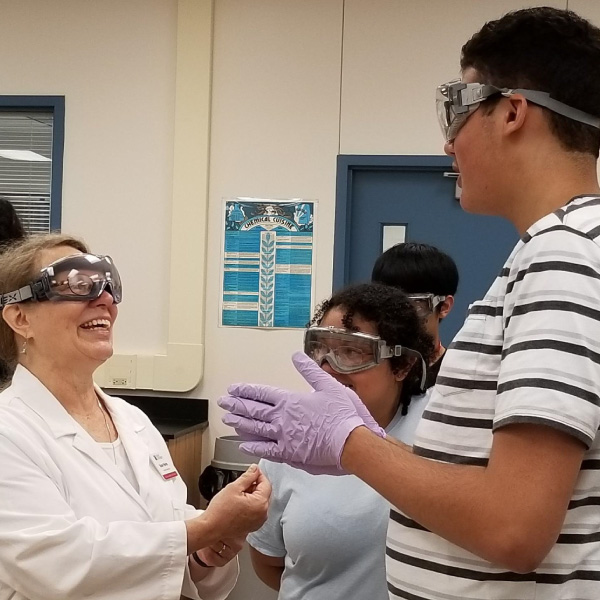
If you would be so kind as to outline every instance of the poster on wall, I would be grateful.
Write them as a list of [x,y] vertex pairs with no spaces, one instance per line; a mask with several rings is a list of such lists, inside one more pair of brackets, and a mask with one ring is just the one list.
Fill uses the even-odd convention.
[[224,237],[222,267],[221,325],[231,327],[284,328],[304,328],[310,319],[313,279],[313,233],[316,201],[312,200],[279,200],[252,198],[224,199]]

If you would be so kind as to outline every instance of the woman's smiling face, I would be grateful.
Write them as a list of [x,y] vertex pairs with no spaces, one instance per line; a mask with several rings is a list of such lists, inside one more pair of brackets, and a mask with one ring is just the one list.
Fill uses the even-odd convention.
[[[23,307],[28,319],[27,333],[28,339],[26,361],[33,366],[34,361],[43,361],[60,367],[76,370],[81,367],[94,369],[113,355],[113,326],[117,316],[118,310],[110,293],[105,290],[95,300],[75,301],[50,301],[23,303]],[[82,253],[70,246],[59,246],[41,251],[39,265],[40,269],[62,258]]]

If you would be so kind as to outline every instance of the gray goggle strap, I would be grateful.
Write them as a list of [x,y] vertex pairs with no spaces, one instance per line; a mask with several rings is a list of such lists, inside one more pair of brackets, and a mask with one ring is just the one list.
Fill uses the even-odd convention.
[[390,358],[394,356],[404,356],[417,358],[421,364],[421,372],[420,389],[425,392],[425,386],[427,371],[426,364],[422,356],[418,351],[399,345],[392,347],[390,347],[384,344],[380,351],[381,358]]
[[29,284],[17,290],[0,295],[0,309],[9,304],[13,304],[29,300],[35,297],[33,290],[31,285]]
[[505,88],[500,88],[487,84],[469,84],[462,82],[457,82],[441,86],[440,91],[441,95],[447,98],[455,114],[459,115],[468,112],[473,106],[499,92],[506,97],[518,93],[523,95],[526,99],[539,106],[543,107],[572,120],[600,129],[600,118],[568,105],[552,98],[549,93],[540,91],[520,88],[511,89]]
[[[102,256],[90,254],[67,256],[42,269],[40,276],[33,282],[14,291],[8,292],[0,295],[0,309],[9,304],[13,304],[29,300],[39,301],[53,299],[71,300],[75,301],[84,300],[99,296],[104,289],[108,288],[116,303],[121,301],[122,291],[119,274],[110,256]],[[101,292],[94,296],[86,295],[79,296],[75,295],[60,295],[52,290],[51,278],[55,276],[55,269],[64,267],[72,264],[72,268],[88,268],[104,276],[105,280],[96,286]]]
[[528,100],[535,104],[546,108],[565,117],[582,123],[600,129],[600,118],[565,104],[552,98],[549,93],[539,91],[524,89],[512,89],[508,90],[500,90],[505,97],[517,93],[521,94]]

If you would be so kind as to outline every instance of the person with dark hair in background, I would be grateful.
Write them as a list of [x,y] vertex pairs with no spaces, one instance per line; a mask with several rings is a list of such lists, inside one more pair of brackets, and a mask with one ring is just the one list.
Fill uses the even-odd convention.
[[23,226],[14,207],[10,201],[5,198],[0,198],[0,252],[5,244],[21,239],[25,236],[25,231]]
[[450,256],[433,246],[424,243],[406,242],[394,245],[379,256],[374,265],[371,277],[372,281],[401,288],[414,302],[418,313],[424,320],[427,331],[433,338],[435,348],[427,374],[427,388],[434,385],[446,350],[441,341],[439,331],[440,323],[448,314],[452,308],[459,281],[459,276],[456,264]]
[[[464,325],[447,352],[411,449],[385,438],[385,432],[368,418],[355,395],[334,381],[319,381],[311,395],[242,383],[231,387],[219,404],[232,412],[224,420],[246,435],[262,436],[241,446],[249,453],[306,467],[355,474],[393,503],[387,539],[387,578],[391,599],[463,600],[486,599],[597,600],[600,596],[600,287],[600,191],[597,168],[600,140],[600,29],[570,10],[536,7],[512,12],[483,26],[462,48],[461,78],[437,87],[438,117],[462,188],[461,205],[466,211],[505,217],[522,235],[484,299],[472,305]],[[315,369],[305,357],[294,355],[296,366],[309,381]]]
[[[344,600],[351,599],[388,600],[385,571],[385,539],[389,514],[389,503],[361,480],[351,475],[340,477],[310,474],[281,463],[262,460],[258,465],[274,487],[267,522],[256,532],[248,536],[255,572],[265,584],[279,591],[279,600]],[[429,396],[421,391],[425,365],[433,350],[432,340],[427,334],[413,304],[401,290],[380,284],[370,283],[351,286],[336,293],[318,307],[305,336],[304,351],[321,367],[323,376],[327,373],[359,396],[372,416],[391,435],[411,445],[416,427]]]
[[[4,251],[8,245],[25,237],[25,231],[16,211],[10,201],[5,198],[0,197],[0,253]],[[9,384],[14,370],[8,363],[0,359],[0,391]]]

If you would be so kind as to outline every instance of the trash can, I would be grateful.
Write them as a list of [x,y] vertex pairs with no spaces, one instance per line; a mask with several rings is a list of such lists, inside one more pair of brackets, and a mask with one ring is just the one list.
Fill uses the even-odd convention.
[[215,439],[215,445],[214,456],[210,465],[206,467],[199,477],[198,485],[200,493],[208,503],[215,495],[229,483],[236,480],[242,473],[246,471],[249,465],[256,461],[252,456],[243,453],[239,450],[239,446],[242,441],[239,436],[222,436]]
[[[211,462],[200,475],[198,484],[200,493],[208,502],[225,486],[238,478],[242,473],[246,471],[249,465],[257,462],[257,458],[241,452],[238,447],[242,441],[239,436],[224,436],[216,439],[215,444],[214,456]],[[240,574],[236,585],[228,597],[228,600],[277,600],[278,593],[268,587],[258,579],[254,572],[248,548],[246,544],[238,556],[240,567]]]

